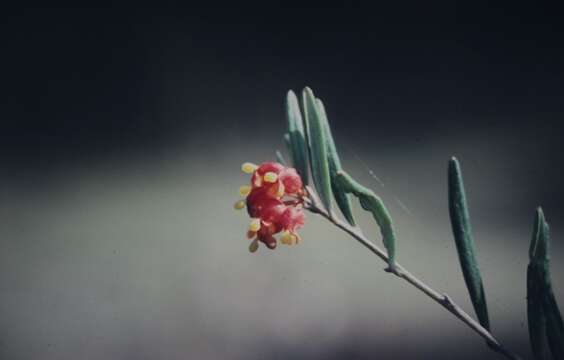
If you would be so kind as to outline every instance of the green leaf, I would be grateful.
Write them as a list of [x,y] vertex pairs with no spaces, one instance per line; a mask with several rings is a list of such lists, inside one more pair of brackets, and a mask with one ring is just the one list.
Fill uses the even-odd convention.
[[338,171],[342,170],[342,166],[340,160],[332,134],[323,102],[319,99],[316,99],[318,111],[325,130],[327,143],[327,147],[331,185],[334,197],[339,208],[346,219],[351,225],[355,226],[355,221],[353,216],[351,199],[349,195],[336,186],[336,182],[335,178]]
[[545,359],[547,354],[546,343],[546,320],[543,309],[542,293],[543,283],[543,277],[535,261],[536,248],[540,237],[542,225],[544,222],[542,210],[538,209],[535,214],[533,230],[529,251],[530,263],[527,268],[527,318],[528,322],[529,338],[533,355],[537,360]]
[[[293,160],[292,147],[289,133],[285,133],[283,136],[284,143],[287,149],[290,156],[290,160],[291,159],[293,163]],[[291,165],[294,166],[294,164]]]
[[288,126],[288,134],[285,135],[285,141],[288,147],[292,162],[292,165],[297,171],[301,177],[304,184],[308,184],[308,151],[306,141],[306,135],[304,130],[304,126],[298,100],[295,94],[292,90],[289,90],[286,99],[286,106]]
[[332,212],[331,201],[332,193],[327,150],[327,142],[325,129],[317,106],[316,99],[311,89],[307,87],[302,91],[302,97],[308,144],[310,152],[310,162],[312,173],[313,182],[321,200],[327,211]]
[[393,271],[395,264],[395,235],[392,220],[390,215],[381,199],[371,190],[361,185],[357,182],[348,174],[342,170],[337,172],[336,178],[336,186],[342,191],[346,193],[351,193],[357,197],[363,209],[372,213],[373,217],[380,229],[384,245],[386,247],[388,254],[388,271]]
[[545,359],[547,350],[545,345],[546,333],[546,320],[543,309],[542,288],[541,274],[536,267],[531,264],[527,267],[527,314],[529,337],[532,353],[537,360]]
[[284,158],[284,157],[280,151],[281,150],[276,150],[275,154],[276,156],[277,162],[285,166],[286,166],[286,162]]
[[549,284],[543,295],[543,307],[546,318],[546,330],[549,346],[554,359],[564,359],[564,323],[555,298],[551,285]]
[[548,250],[549,242],[548,225],[545,220],[542,208],[538,207],[535,213],[532,238],[529,249],[529,258],[530,262],[544,269],[548,265],[549,259]]
[[463,180],[458,161],[454,157],[449,161],[448,174],[449,204],[449,210],[452,229],[461,266],[465,282],[470,295],[471,300],[479,321],[482,326],[489,330],[490,326],[489,321],[486,298],[478,265],[476,258],[474,241],[472,235]]
[[[530,283],[528,277],[528,311],[529,333],[533,353],[538,359],[542,359],[545,351],[544,347],[545,336],[554,359],[564,359],[564,323],[557,303],[553,291],[550,273],[549,245],[550,241],[549,226],[545,220],[542,209],[538,208],[536,212],[532,238],[529,252],[530,262],[527,270],[532,273]],[[544,329],[540,327],[544,325]]]

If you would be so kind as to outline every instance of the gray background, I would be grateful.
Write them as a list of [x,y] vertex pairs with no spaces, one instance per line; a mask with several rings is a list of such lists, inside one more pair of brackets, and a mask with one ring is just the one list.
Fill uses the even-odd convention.
[[[486,348],[481,340],[451,315],[406,284],[382,271],[384,264],[321,218],[308,214],[302,245],[248,254],[245,233],[248,217],[232,208],[239,186],[248,180],[239,170],[242,161],[262,162],[273,159],[285,128],[283,103],[286,91],[310,85],[325,102],[345,168],[384,198],[398,227],[398,261],[472,313],[457,260],[448,218],[445,165],[454,154],[462,163],[477,246],[495,335],[516,352],[529,356],[525,310],[527,252],[535,206],[542,205],[553,230],[553,277],[557,299],[564,299],[564,272],[562,164],[562,50],[555,43],[562,34],[557,9],[465,9],[455,5],[445,8],[299,9],[268,8],[145,10],[17,10],[4,22],[5,50],[0,182],[0,358],[5,359],[236,359],[501,358]],[[379,243],[378,231],[370,218],[357,207],[356,212],[366,232]]]

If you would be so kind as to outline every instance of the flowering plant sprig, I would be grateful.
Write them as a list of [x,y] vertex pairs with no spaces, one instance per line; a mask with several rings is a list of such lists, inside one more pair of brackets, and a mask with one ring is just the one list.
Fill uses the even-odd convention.
[[[464,279],[478,320],[469,315],[446,294],[436,291],[396,262],[396,235],[391,216],[381,199],[371,190],[361,185],[349,174],[343,170],[322,101],[315,97],[311,89],[305,88],[302,93],[301,107],[295,94],[289,90],[286,101],[288,132],[284,136],[293,168],[283,165],[282,155],[277,151],[278,162],[268,162],[258,165],[247,163],[242,164],[243,172],[251,175],[249,184],[240,187],[240,195],[246,199],[235,202],[235,209],[246,209],[251,219],[246,236],[251,240],[249,250],[254,253],[262,242],[269,249],[276,248],[278,240],[284,244],[291,245],[299,243],[301,238],[296,231],[305,224],[304,210],[320,215],[351,236],[369,250],[387,263],[386,271],[404,280],[435,301],[483,338],[491,349],[510,359],[520,359],[508,350],[491,334],[486,298],[477,258],[460,166],[455,157],[450,160],[448,170],[449,211],[455,243]],[[540,207],[536,214],[527,275],[527,310],[532,351],[535,359],[544,359],[549,349],[554,359],[564,360],[564,323],[553,293],[549,268],[548,251],[549,243],[548,226]],[[380,231],[386,252],[364,236],[353,215],[352,198],[357,198],[363,209],[371,213]],[[334,201],[345,220],[339,217],[333,205]]]

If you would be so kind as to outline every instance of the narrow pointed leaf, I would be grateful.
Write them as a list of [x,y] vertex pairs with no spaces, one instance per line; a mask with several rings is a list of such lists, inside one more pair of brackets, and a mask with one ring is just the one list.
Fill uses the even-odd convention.
[[285,136],[286,143],[289,149],[292,165],[300,175],[304,184],[308,184],[308,153],[306,136],[304,128],[304,124],[299,106],[298,100],[295,94],[292,90],[289,90],[286,98],[286,106],[288,126],[288,132],[287,137]]
[[277,162],[285,166],[287,165],[286,161],[285,161],[284,157],[280,151],[281,150],[276,150],[275,154],[276,156]]
[[353,194],[358,198],[361,205],[364,210],[371,212],[380,229],[384,245],[388,253],[388,258],[389,270],[393,270],[395,266],[395,234],[391,217],[382,200],[371,190],[361,185],[357,182],[348,174],[341,170],[336,174],[336,186],[342,191]]
[[546,330],[549,347],[554,359],[564,359],[564,323],[557,303],[553,291],[549,274],[545,274],[545,287],[543,295],[543,308],[546,319]]
[[545,334],[551,352],[554,359],[564,359],[564,323],[557,303],[553,291],[550,273],[549,244],[550,240],[549,227],[544,217],[543,211],[539,208],[536,213],[535,222],[529,255],[530,255],[530,262],[529,267],[537,275],[532,278],[535,282],[531,287],[537,290],[536,299],[540,299],[541,309],[534,309],[528,322],[539,323],[546,325],[544,331],[537,329],[534,325],[529,327],[529,332],[531,340],[531,346],[536,357],[541,358],[541,353],[537,353],[539,345],[543,341],[538,338]]
[[530,262],[542,269],[548,271],[549,267],[549,229],[544,216],[543,210],[539,207],[536,211],[532,239],[529,249]]
[[318,110],[316,100],[311,89],[307,87],[302,91],[302,97],[308,144],[310,152],[310,162],[312,173],[313,182],[320,198],[323,204],[330,213],[332,211],[331,204],[332,191],[327,152],[327,143],[326,134],[322,120]]
[[546,358],[547,350],[545,345],[546,341],[546,320],[543,309],[542,296],[542,276],[536,267],[530,264],[527,269],[527,315],[529,336],[529,340],[531,345],[531,349],[535,359],[541,360]]
[[352,203],[349,195],[336,186],[336,181],[335,179],[337,172],[342,170],[342,166],[340,160],[332,134],[323,102],[319,99],[316,99],[319,113],[326,133],[329,168],[331,180],[331,185],[336,202],[343,215],[349,223],[354,226],[355,222],[352,210]]
[[[289,133],[285,133],[283,136],[284,143],[287,149],[290,156],[290,159],[293,161],[292,147]],[[294,164],[291,165],[294,166]]]
[[463,181],[458,161],[454,157],[449,161],[448,176],[449,200],[449,210],[452,228],[458,254],[465,282],[470,295],[471,300],[479,321],[482,326],[489,330],[489,319],[485,293],[483,287],[482,280],[475,253],[475,246],[472,234]]
[[546,319],[544,314],[542,297],[543,277],[539,268],[535,263],[535,253],[536,247],[539,242],[539,238],[542,225],[544,221],[543,217],[542,210],[538,209],[535,214],[533,230],[529,252],[530,263],[527,269],[527,314],[529,337],[532,352],[535,359],[540,360],[545,359],[547,354],[546,343]]

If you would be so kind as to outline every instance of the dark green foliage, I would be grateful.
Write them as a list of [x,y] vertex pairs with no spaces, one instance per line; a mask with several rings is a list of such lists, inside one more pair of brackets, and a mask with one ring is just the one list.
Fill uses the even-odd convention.
[[285,133],[283,136],[284,143],[288,151],[289,156],[292,163],[292,166],[295,167],[294,160],[292,145],[289,133]]
[[277,162],[285,166],[287,165],[285,160],[282,154],[279,150],[276,150],[275,154],[276,156]]
[[489,330],[490,326],[485,293],[483,287],[482,280],[475,254],[475,247],[472,235],[468,209],[467,206],[464,186],[459,164],[455,158],[452,158],[449,163],[448,172],[448,183],[449,205],[450,218],[458,255],[466,285],[468,289],[472,303],[480,323],[485,328]]
[[332,193],[328,157],[326,133],[324,124],[317,105],[316,99],[311,89],[306,87],[302,93],[302,97],[307,136],[308,141],[313,182],[320,198],[327,211],[332,212],[331,203]]
[[338,171],[336,178],[336,186],[342,191],[346,193],[351,193],[357,197],[363,209],[371,212],[380,229],[384,245],[387,249],[388,255],[389,270],[393,270],[395,262],[395,237],[392,220],[382,200],[371,190],[361,185],[357,182],[349,175],[343,171]]
[[538,208],[535,214],[533,233],[529,250],[529,257],[530,261],[527,271],[527,310],[529,333],[532,351],[536,359],[544,359],[547,352],[545,346],[547,342],[554,359],[564,359],[564,323],[553,293],[550,273],[549,252],[549,227],[544,217],[542,209]]
[[303,180],[304,184],[308,184],[308,153],[304,128],[302,117],[299,106],[298,100],[294,92],[290,90],[287,94],[286,102],[286,106],[288,126],[288,133],[283,136],[290,154],[292,165],[297,171]]
[[546,319],[547,337],[550,349],[554,359],[564,359],[564,323],[557,303],[552,288],[551,281],[549,275],[545,273],[544,283],[545,283],[543,294],[543,308]]
[[320,99],[316,99],[317,105],[321,120],[325,129],[326,134],[327,148],[330,175],[331,179],[331,185],[334,197],[339,208],[346,219],[351,225],[355,225],[352,209],[352,203],[349,195],[336,186],[336,176],[337,172],[342,170],[340,159],[333,138],[329,123],[323,103]]
[[540,360],[545,358],[546,350],[545,344],[546,342],[546,319],[543,312],[542,299],[542,282],[538,272],[530,263],[527,269],[527,317],[528,321],[529,337],[532,351],[535,358]]

